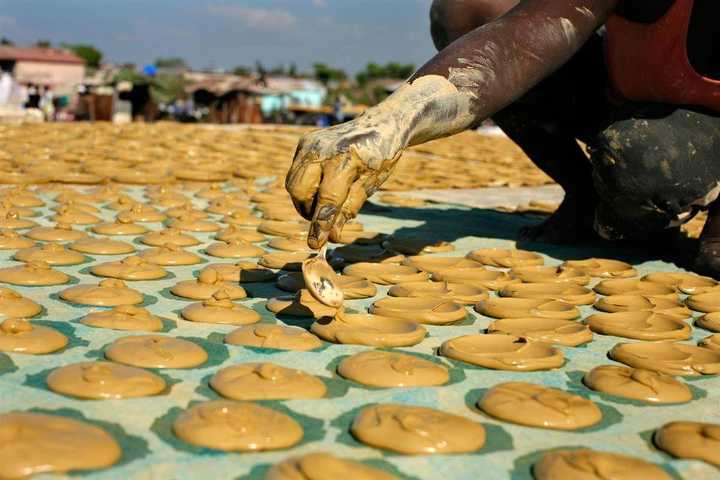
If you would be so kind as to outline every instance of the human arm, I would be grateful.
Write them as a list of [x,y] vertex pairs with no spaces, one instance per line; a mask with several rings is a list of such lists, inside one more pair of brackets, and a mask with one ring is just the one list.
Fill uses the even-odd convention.
[[476,125],[519,97],[566,62],[604,22],[619,0],[526,0],[498,19],[468,33],[448,46],[422,67],[394,94],[353,121],[307,135],[301,140],[286,180],[286,186],[299,212],[312,221],[308,244],[315,249],[321,247],[330,235],[336,238],[346,221],[355,216],[364,202],[385,180],[406,147],[454,134]]

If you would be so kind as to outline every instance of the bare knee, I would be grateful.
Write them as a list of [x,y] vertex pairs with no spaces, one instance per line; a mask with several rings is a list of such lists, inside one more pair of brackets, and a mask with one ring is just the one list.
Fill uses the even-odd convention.
[[458,38],[471,31],[489,22],[502,15],[517,4],[520,0],[434,0],[430,10],[431,33],[436,49],[441,50]]

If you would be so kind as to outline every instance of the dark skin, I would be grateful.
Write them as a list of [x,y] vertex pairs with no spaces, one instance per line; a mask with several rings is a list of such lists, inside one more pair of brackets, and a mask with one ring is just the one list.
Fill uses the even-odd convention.
[[[428,78],[445,78],[455,90],[439,96],[419,95],[374,110],[352,122],[310,134],[302,139],[285,184],[299,212],[312,222],[308,243],[310,247],[317,248],[338,237],[344,223],[355,216],[364,202],[389,175],[402,150],[406,147],[471,128],[491,117],[520,145],[533,160],[565,189],[566,197],[556,214],[543,224],[522,232],[526,239],[549,242],[574,241],[591,236],[596,193],[590,186],[591,171],[583,152],[574,140],[583,138],[537,128],[504,128],[511,117],[505,110],[573,57],[618,6],[620,0],[457,0],[451,9],[444,10],[442,2],[436,2],[430,16],[441,17],[445,29],[433,29],[433,37],[440,52],[408,79],[412,86]],[[710,210],[711,219],[703,232],[698,263],[703,268],[716,262],[715,268],[720,272],[720,262],[715,261],[720,251],[720,209],[714,204]],[[428,86],[428,91],[445,91],[441,82]],[[563,157],[563,162],[542,162],[542,157]],[[404,112],[404,106],[411,103],[422,107]],[[401,138],[395,144],[388,137]]]

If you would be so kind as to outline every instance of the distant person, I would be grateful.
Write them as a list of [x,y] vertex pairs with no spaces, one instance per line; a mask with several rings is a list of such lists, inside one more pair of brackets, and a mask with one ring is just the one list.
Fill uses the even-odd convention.
[[28,84],[27,91],[27,101],[24,108],[31,109],[38,109],[40,105],[41,97],[41,93],[38,86],[34,84]]
[[657,247],[667,232],[672,239],[681,224],[703,209],[709,213],[694,260],[695,271],[720,278],[720,22],[720,0],[434,0],[430,11],[432,37],[439,51],[390,97],[351,122],[305,135],[300,141],[285,184],[299,212],[312,222],[307,244],[318,249],[330,238],[337,239],[342,228],[389,176],[405,148],[474,128],[490,117],[533,161],[565,190],[564,202],[545,222],[521,232],[521,239],[549,243],[575,243],[598,236],[611,240],[633,240],[638,245]]
[[51,86],[46,85],[43,90],[39,105],[44,114],[47,121],[54,121],[55,117],[55,98]]
[[333,112],[335,123],[338,124],[345,122],[345,116],[343,110],[343,103],[341,97],[336,97],[336,98],[333,104]]
[[2,71],[0,74],[0,107],[6,106],[10,104],[13,93],[14,87],[14,81],[10,73],[6,71]]

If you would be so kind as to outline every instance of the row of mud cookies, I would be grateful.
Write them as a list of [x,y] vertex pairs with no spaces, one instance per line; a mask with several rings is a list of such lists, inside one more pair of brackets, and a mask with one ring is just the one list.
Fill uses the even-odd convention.
[[[691,338],[691,309],[707,313],[694,323],[713,332],[714,304],[720,291],[715,280],[681,272],[653,273],[640,277],[631,265],[616,260],[594,259],[568,261],[558,267],[545,266],[542,256],[522,250],[480,249],[463,257],[403,256],[386,241],[367,263],[357,258],[336,277],[328,264],[314,259],[304,262],[302,286],[296,276],[291,284],[309,289],[299,291],[290,307],[304,305],[304,311],[291,307],[286,314],[317,317],[310,330],[327,341],[385,347],[415,345],[427,335],[422,325],[451,325],[467,318],[463,305],[475,303],[474,311],[495,319],[480,333],[445,340],[437,353],[460,362],[491,369],[528,372],[555,369],[565,365],[563,347],[577,347],[593,341],[593,334],[645,341],[641,343],[619,343],[608,352],[608,357],[628,366],[599,365],[586,373],[581,386],[621,399],[635,400],[651,405],[687,403],[694,399],[690,387],[674,376],[717,375],[720,362],[715,334],[701,340],[697,346],[676,342]],[[496,385],[477,400],[477,408],[489,417],[521,425],[561,430],[583,430],[599,424],[604,414],[590,398],[537,384],[513,382]],[[449,377],[438,365],[396,353],[377,351],[357,354],[339,364],[337,373],[356,382],[374,386],[443,385]],[[672,478],[658,466],[627,456],[585,450],[550,453],[541,459],[533,470],[537,478],[573,477],[594,468],[621,478]],[[654,445],[679,458],[699,458],[716,465],[719,458],[711,449],[720,445],[713,433],[718,425],[676,421],[657,430]],[[389,297],[373,302],[368,314],[347,314],[337,302],[347,284],[357,285],[363,279],[377,285],[391,285]],[[353,434],[359,441],[404,453],[418,453],[407,438],[395,446],[391,426],[374,441],[355,428],[363,424],[361,413],[353,424]],[[375,424],[383,424],[381,410],[402,410],[407,407],[385,405],[368,414]],[[438,424],[444,420],[420,420],[420,414],[412,420],[429,439],[427,423]],[[581,321],[580,307],[592,305],[596,312]],[[446,432],[436,432],[443,446],[452,448]],[[448,245],[427,243],[429,249],[449,251]],[[403,413],[391,416],[407,431],[409,427],[397,418]],[[678,448],[683,441],[690,441],[694,448]],[[426,444],[424,453],[435,453],[434,447]],[[482,441],[466,451],[481,449]],[[413,253],[425,253],[422,248],[415,248]],[[442,417],[443,412],[425,413]]]
[[[122,398],[151,396],[167,390],[167,381],[152,368],[191,369],[207,362],[208,352],[199,344],[163,333],[165,323],[188,321],[187,328],[216,324],[228,345],[317,353],[347,350],[332,343],[362,346],[337,364],[336,373],[345,382],[373,388],[449,388],[454,371],[478,368],[535,373],[539,381],[500,382],[472,398],[476,411],[464,414],[387,401],[358,410],[347,430],[356,440],[377,450],[405,454],[481,453],[493,440],[494,431],[480,422],[487,417],[500,424],[582,432],[601,423],[606,412],[581,389],[591,389],[616,398],[663,405],[694,401],[693,389],[675,376],[716,374],[718,363],[710,338],[700,347],[681,342],[694,332],[715,326],[715,281],[685,274],[651,274],[641,277],[623,262],[593,259],[549,267],[537,253],[487,248],[458,257],[452,244],[366,232],[359,223],[351,224],[344,234],[350,244],[334,248],[325,264],[303,242],[308,225],[298,219],[279,187],[265,192],[242,192],[246,185],[204,187],[190,193],[177,187],[147,188],[140,197],[107,185],[81,194],[103,196],[103,201],[82,202],[75,196],[47,189],[50,209],[72,200],[98,208],[92,215],[106,221],[78,226],[26,226],[8,230],[7,239],[36,243],[7,248],[20,264],[0,270],[1,280],[26,293],[26,285],[57,285],[58,297],[35,302],[13,290],[4,291],[0,308],[20,309],[2,324],[3,340],[36,347],[39,334],[49,333],[49,346],[36,352],[63,351],[62,333],[30,319],[55,302],[83,310],[82,326],[145,331],[143,335],[121,333],[103,347],[104,360],[75,363],[51,370],[46,381],[49,389],[69,398]],[[284,362],[244,361],[241,357],[213,369],[207,385],[224,399],[190,404],[172,423],[173,436],[187,444],[225,451],[281,450],[301,443],[304,433],[298,420],[276,408],[251,401],[321,400],[328,397],[327,385],[318,377]],[[642,460],[590,450],[552,452],[533,463],[537,478],[578,478],[579,472],[610,471],[632,478],[665,478],[658,467]],[[268,478],[316,478],[327,470],[357,478],[391,478],[391,472],[321,453],[299,456],[288,453],[288,459],[268,469]],[[715,461],[711,451],[686,445],[713,445],[716,426],[683,422],[656,426],[655,445],[674,455]],[[632,339],[611,349],[611,356],[626,366],[599,363],[567,390],[545,386],[541,372],[573,364],[599,337]],[[289,296],[269,299],[266,308],[278,315],[274,324],[263,322],[261,314],[243,304],[253,282],[273,282]],[[104,451],[92,465],[42,459],[56,471],[101,467],[116,461],[123,454],[98,433]],[[153,284],[169,285],[169,295],[182,306],[177,319],[144,304],[146,296],[158,294]],[[215,242],[233,238],[253,256],[212,256],[209,250]],[[87,271],[76,285],[68,272],[78,259],[80,253]],[[308,318],[308,329],[283,324],[284,315]],[[225,210],[218,202],[231,192],[243,201]],[[691,324],[689,308],[709,313]],[[43,425],[43,420],[22,418],[11,421]],[[193,275],[177,275],[186,264],[195,269]],[[145,200],[146,208],[122,199]],[[181,197],[193,199],[192,205],[177,203]],[[268,436],[268,425],[281,427]],[[414,351],[391,350],[415,346]],[[164,214],[166,226],[156,222]],[[473,387],[466,382],[463,395]]]

